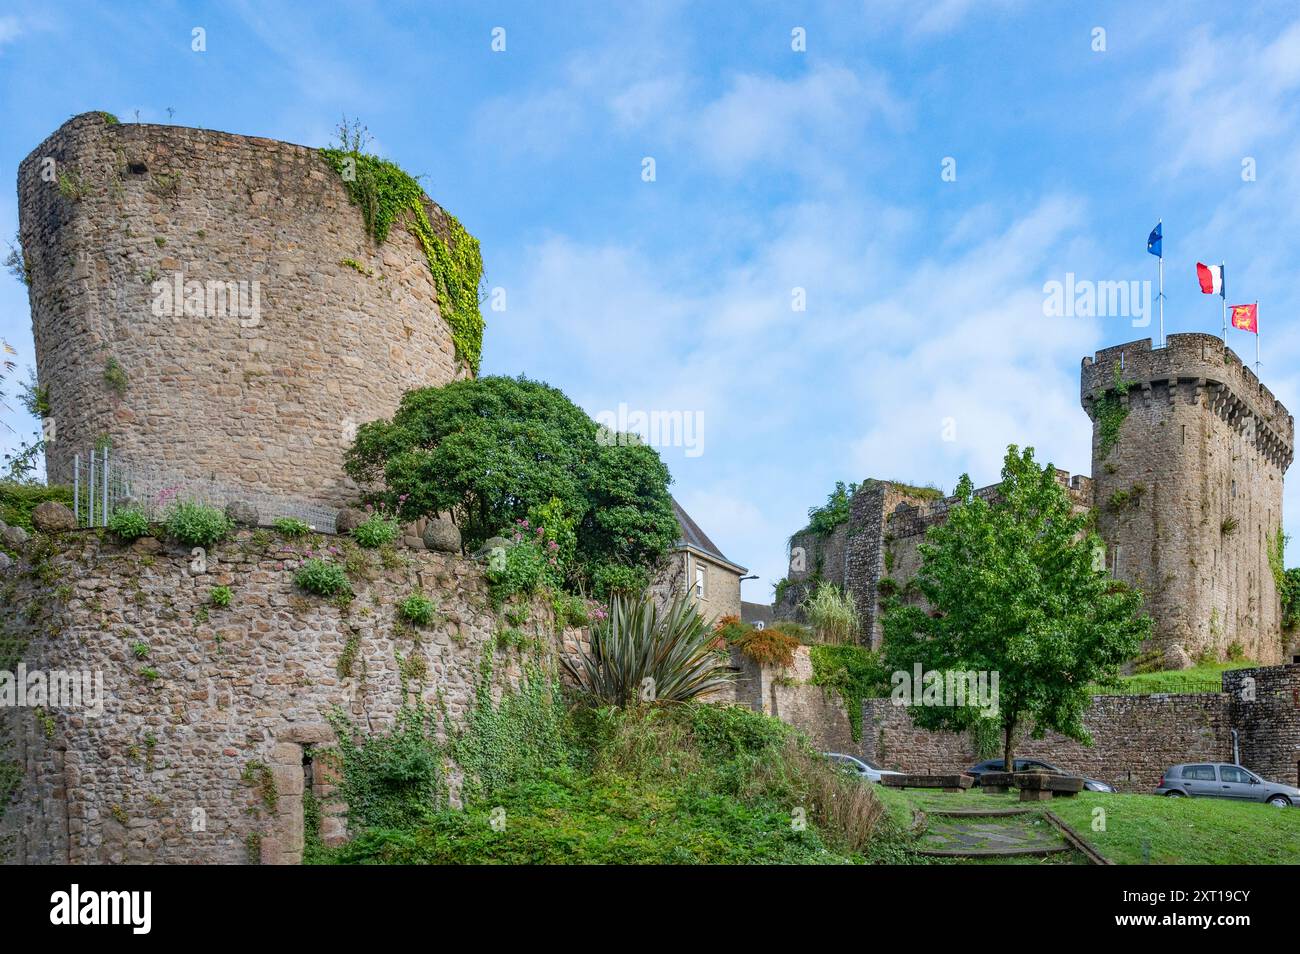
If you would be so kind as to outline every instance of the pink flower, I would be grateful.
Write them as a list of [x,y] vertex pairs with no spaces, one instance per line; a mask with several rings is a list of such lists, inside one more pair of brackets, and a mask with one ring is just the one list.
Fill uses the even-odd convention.
[[558,544],[553,540],[548,541],[548,548],[552,550],[558,549]]

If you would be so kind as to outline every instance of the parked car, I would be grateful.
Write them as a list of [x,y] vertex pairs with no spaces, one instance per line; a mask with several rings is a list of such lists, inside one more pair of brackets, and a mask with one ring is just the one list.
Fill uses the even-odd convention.
[[[1066,775],[1071,774],[1060,768],[1041,760],[1016,758],[1014,762],[1016,772],[1044,772],[1049,774]],[[966,774],[974,776],[976,785],[980,785],[980,777],[986,772],[1003,772],[1004,759],[994,759],[982,762],[966,770]],[[1084,777],[1084,789],[1094,792],[1113,793],[1117,790],[1110,784],[1100,780]]]
[[1240,765],[1225,763],[1196,763],[1174,765],[1165,772],[1154,793],[1171,797],[1214,797],[1266,803],[1279,808],[1300,805],[1300,788],[1266,780]]
[[880,783],[882,776],[896,776],[904,773],[883,769],[863,759],[844,753],[822,753],[833,764],[869,781]]

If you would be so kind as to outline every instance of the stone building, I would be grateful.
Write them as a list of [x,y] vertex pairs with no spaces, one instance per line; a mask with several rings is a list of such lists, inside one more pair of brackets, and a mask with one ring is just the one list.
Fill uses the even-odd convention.
[[[340,178],[317,149],[264,139],[191,128],[118,122],[102,113],[85,113],[67,121],[24,160],[18,174],[20,237],[28,277],[39,383],[46,389],[57,436],[46,453],[50,482],[72,483],[72,456],[110,441],[115,454],[182,480],[203,478],[338,507],[350,496],[340,459],[360,423],[391,415],[405,390],[446,383],[470,372],[458,363],[424,252],[414,236],[398,226],[378,248]],[[435,231],[447,227],[447,215],[428,200],[424,208]]]
[[741,616],[741,580],[747,572],[746,568],[728,559],[674,498],[673,507],[681,535],[651,586],[661,606],[677,594],[685,592],[691,595],[702,616],[711,621],[726,616]]
[[[1281,565],[1282,481],[1293,455],[1294,425],[1291,414],[1219,338],[1202,334],[1175,334],[1159,349],[1147,339],[1105,349],[1081,361],[1081,401],[1093,421],[1092,477],[1057,474],[1078,510],[1093,509],[1111,574],[1140,588],[1156,627],[1145,651],[1164,665],[1178,669],[1203,656],[1221,659],[1239,653],[1263,663],[1277,663],[1289,654],[1275,574]],[[896,593],[915,599],[910,583],[920,565],[918,546],[928,528],[943,520],[953,501],[934,490],[869,479],[852,496],[849,519],[826,536],[803,530],[791,537],[790,570],[774,611],[779,618],[799,618],[799,603],[818,580],[834,582],[853,596],[863,623],[864,641],[878,647],[881,641],[880,600]],[[986,497],[996,496],[996,485],[976,491]]]

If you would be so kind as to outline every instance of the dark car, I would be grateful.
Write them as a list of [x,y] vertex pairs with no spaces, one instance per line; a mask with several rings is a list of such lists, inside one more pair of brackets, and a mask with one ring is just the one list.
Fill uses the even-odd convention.
[[1229,763],[1200,763],[1174,765],[1164,773],[1154,794],[1172,797],[1215,797],[1267,803],[1275,807],[1283,808],[1300,804],[1300,788],[1264,779],[1242,766]]
[[[1071,774],[1054,765],[1040,760],[1026,758],[1024,759],[1016,758],[1014,762],[1016,772],[1043,772],[1048,774],[1065,775]],[[980,777],[987,772],[1003,772],[1005,763],[1003,759],[994,759],[982,762],[966,770],[966,774],[974,776],[976,785],[980,785]],[[1095,779],[1084,777],[1084,786],[1086,790],[1096,792],[1115,793],[1115,788],[1108,783]]]

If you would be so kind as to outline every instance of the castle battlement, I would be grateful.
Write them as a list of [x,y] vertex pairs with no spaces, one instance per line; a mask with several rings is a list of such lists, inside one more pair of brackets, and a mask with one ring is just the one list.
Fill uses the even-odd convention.
[[1095,418],[1095,403],[1114,390],[1117,378],[1130,385],[1122,399],[1126,402],[1140,399],[1203,405],[1239,432],[1254,424],[1254,444],[1261,454],[1284,473],[1294,457],[1294,420],[1290,412],[1218,336],[1200,333],[1170,334],[1165,348],[1154,348],[1148,338],[1100,350],[1094,356],[1081,359],[1081,403],[1090,416]]

